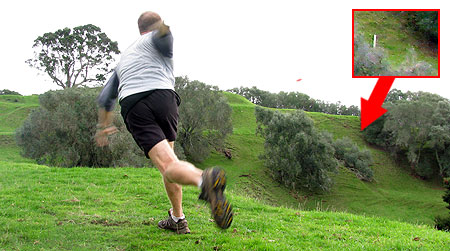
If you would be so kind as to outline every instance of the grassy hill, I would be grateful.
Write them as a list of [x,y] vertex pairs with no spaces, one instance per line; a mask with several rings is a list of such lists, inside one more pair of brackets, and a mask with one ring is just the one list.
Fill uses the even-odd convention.
[[393,15],[391,11],[356,11],[354,19],[357,24],[358,31],[363,33],[366,41],[372,43],[374,34],[377,34],[377,44],[386,50],[389,61],[396,70],[403,62],[407,60],[410,55],[409,50],[413,49],[417,55],[417,62],[424,61],[432,65],[434,70],[432,75],[437,75],[438,71],[438,51],[427,43],[426,40],[420,37],[415,33],[405,28],[405,20],[398,16]]
[[[207,206],[196,200],[198,193],[196,188],[184,188],[184,204],[192,235],[180,236],[157,229],[157,222],[164,217],[169,205],[163,187],[159,173],[156,169],[118,168],[99,169],[85,168],[55,168],[38,165],[20,156],[13,140],[13,129],[0,136],[0,177],[7,177],[0,180],[0,249],[139,249],[211,250],[258,249],[276,250],[309,249],[334,249],[339,248],[356,250],[395,249],[442,249],[450,245],[450,234],[434,230],[431,226],[433,216],[447,212],[441,198],[443,191],[439,186],[413,178],[406,169],[400,167],[385,152],[370,148],[376,163],[374,167],[376,182],[372,184],[359,181],[353,174],[342,168],[335,178],[336,184],[330,193],[318,196],[290,191],[276,184],[270,177],[257,156],[263,152],[263,139],[255,135],[254,105],[240,96],[225,93],[233,109],[233,134],[228,141],[228,146],[232,151],[233,157],[230,161],[216,152],[199,167],[221,165],[227,170],[229,182],[227,192],[234,205],[236,216],[231,229],[225,232],[218,230],[210,220]],[[360,135],[358,118],[309,113],[319,128],[331,131],[336,137],[349,136],[362,147],[366,147]],[[1,115],[19,102],[2,101],[5,108],[0,110]],[[23,104],[32,103],[37,106],[35,97],[24,97]],[[0,128],[8,128],[3,125],[5,120],[1,120]]]
[[39,106],[38,101],[38,95],[29,96],[9,95],[0,95],[0,135],[9,135],[13,134],[16,128],[20,126],[23,121],[27,116],[31,110]]

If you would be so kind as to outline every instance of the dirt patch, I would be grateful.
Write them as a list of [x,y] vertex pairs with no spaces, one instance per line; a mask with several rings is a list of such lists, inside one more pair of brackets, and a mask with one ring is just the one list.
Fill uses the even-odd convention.
[[91,224],[107,226],[119,226],[129,224],[130,222],[126,220],[127,221],[117,221],[105,219],[94,219],[90,221]]

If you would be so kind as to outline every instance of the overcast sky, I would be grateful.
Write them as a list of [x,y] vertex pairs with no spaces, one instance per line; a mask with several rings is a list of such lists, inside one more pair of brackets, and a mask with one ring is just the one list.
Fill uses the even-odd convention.
[[2,36],[0,40],[0,89],[11,89],[25,95],[42,93],[58,87],[44,75],[26,65],[24,61],[33,56],[33,40],[46,32],[53,32],[60,28],[91,24],[98,26],[113,40],[119,42],[119,50],[124,51],[138,36],[137,19],[141,13],[147,10],[157,11],[173,31],[174,39],[175,76],[186,75],[192,80],[197,80],[226,89],[242,86],[253,86],[273,92],[286,91],[300,91],[314,98],[332,102],[342,101],[346,105],[359,105],[361,96],[368,99],[377,79],[352,79],[352,9],[371,8],[412,8],[441,9],[441,79],[396,79],[392,87],[404,90],[432,92],[450,98],[449,56],[448,43],[449,17],[443,1],[423,0],[394,1],[390,0],[364,1],[228,1],[112,1],[45,1],[5,1],[0,11],[0,24]]

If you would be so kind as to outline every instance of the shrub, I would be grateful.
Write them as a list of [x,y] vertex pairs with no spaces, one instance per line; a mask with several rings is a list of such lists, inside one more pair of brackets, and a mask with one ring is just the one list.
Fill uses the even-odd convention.
[[37,160],[38,163],[64,167],[83,166],[97,167],[118,166],[133,166],[140,167],[150,164],[144,156],[126,129],[122,119],[116,110],[114,124],[120,131],[110,137],[110,144],[106,147],[101,148],[96,146],[93,138],[96,132],[97,116],[97,105],[96,100],[99,90],[87,88],[71,88],[66,90],[46,92],[39,97],[40,107],[31,113],[16,133],[16,140],[24,156]]
[[369,150],[360,150],[356,144],[352,142],[349,138],[345,137],[340,139],[339,139],[334,142],[335,153],[335,157],[339,160],[343,162],[345,166],[355,173],[359,179],[366,181],[373,181],[373,171],[369,167],[373,162],[371,154]]
[[436,229],[444,231],[446,231],[450,232],[450,217],[443,217],[437,216],[435,219],[435,225]]
[[392,74],[390,71],[390,66],[387,61],[387,57],[385,51],[380,47],[372,48],[369,43],[365,41],[364,36],[360,33],[358,33],[355,27],[354,42],[354,76],[388,76]]
[[439,26],[438,19],[438,11],[406,11],[402,13],[406,16],[408,22],[408,26],[417,31],[421,33],[432,42],[436,44],[438,43],[438,30]]
[[178,141],[183,149],[186,157],[193,161],[200,162],[207,158],[213,149],[222,149],[226,138],[232,131],[231,114],[232,110],[228,103],[226,98],[222,95],[217,87],[204,84],[198,81],[190,81],[185,77],[177,77],[175,89],[180,96],[182,101],[179,112],[180,116],[178,128]]
[[265,138],[265,149],[264,153],[261,157],[264,161],[265,166],[270,170],[274,178],[285,186],[293,189],[304,188],[311,191],[325,191],[331,189],[332,181],[328,173],[337,170],[337,162],[334,157],[334,150],[331,144],[332,138],[327,134],[323,134],[316,131],[314,127],[313,122],[303,111],[298,110],[291,114],[284,113],[262,108],[257,106],[255,112],[258,125],[257,131]]
[[21,94],[15,91],[12,91],[8,89],[2,89],[4,90],[0,90],[0,95],[18,95],[22,96]]
[[417,54],[413,47],[408,50],[408,52],[406,58],[400,66],[398,70],[394,71],[395,70],[390,70],[392,71],[391,75],[398,76],[430,76],[434,74],[433,71],[434,70],[432,65],[426,62],[422,61],[418,61],[417,56]]
[[389,138],[389,132],[383,130],[384,125],[386,120],[386,115],[383,115],[380,117],[367,127],[364,129],[362,133],[364,138],[368,143],[384,147],[386,147],[390,145]]
[[[435,225],[438,230],[441,230],[450,231],[450,215],[446,217],[441,217],[439,216],[435,218]],[[443,196],[443,201],[449,205],[447,207],[450,211],[450,179],[444,179],[444,186],[446,189],[445,193]]]

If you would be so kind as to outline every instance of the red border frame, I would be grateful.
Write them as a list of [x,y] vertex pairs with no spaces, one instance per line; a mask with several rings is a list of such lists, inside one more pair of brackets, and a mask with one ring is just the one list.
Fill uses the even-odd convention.
[[441,46],[440,39],[440,9],[352,9],[352,78],[375,78],[386,77],[384,76],[355,76],[354,73],[354,15],[355,11],[438,11],[438,75],[436,76],[394,76],[392,77],[399,78],[440,78],[440,44]]

